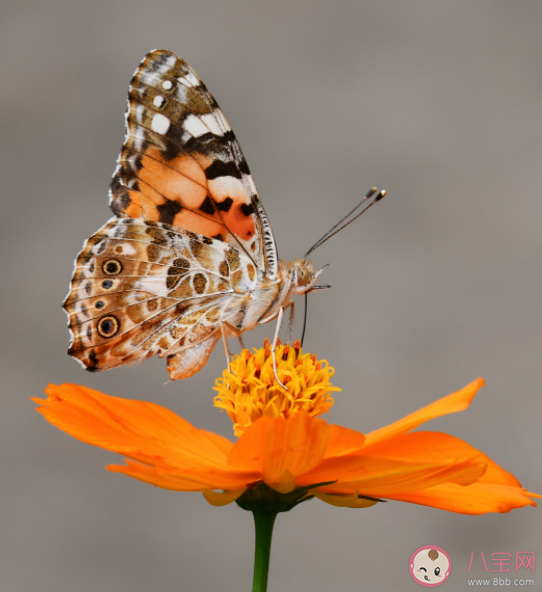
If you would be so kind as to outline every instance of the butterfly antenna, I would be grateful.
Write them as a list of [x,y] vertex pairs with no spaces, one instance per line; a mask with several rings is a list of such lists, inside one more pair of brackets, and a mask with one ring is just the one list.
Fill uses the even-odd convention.
[[[307,252],[303,258],[304,262],[312,252],[333,236],[345,228],[354,221],[371,207],[385,196],[387,192],[384,190],[378,191],[376,187],[372,187],[361,201],[345,216],[320,238]],[[358,209],[374,196],[374,199],[368,206],[356,215],[352,217]]]
[[305,303],[304,316],[303,329],[301,339],[301,347],[303,347],[306,329],[307,322],[307,318],[308,298],[308,292],[305,292]]

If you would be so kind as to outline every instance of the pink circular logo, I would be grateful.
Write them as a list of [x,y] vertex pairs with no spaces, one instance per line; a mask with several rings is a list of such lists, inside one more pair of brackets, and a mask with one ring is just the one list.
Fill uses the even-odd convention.
[[418,584],[428,587],[435,587],[440,585],[447,580],[450,574],[452,565],[450,557],[442,548],[432,545],[426,545],[417,549],[412,555],[409,562],[409,570],[412,577]]

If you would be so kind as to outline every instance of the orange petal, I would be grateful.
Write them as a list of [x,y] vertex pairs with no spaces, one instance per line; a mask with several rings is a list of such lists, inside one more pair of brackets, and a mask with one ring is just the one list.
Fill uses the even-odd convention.
[[200,491],[205,487],[209,487],[209,484],[196,481],[198,480],[189,479],[176,475],[163,474],[156,468],[144,465],[140,463],[125,459],[126,465],[109,465],[105,468],[110,471],[124,474],[150,484],[170,490],[183,491]]
[[497,484],[476,483],[467,486],[463,486],[452,483],[444,483],[428,489],[412,492],[393,494],[386,496],[391,499],[428,506],[459,513],[476,515],[491,512],[504,513],[516,508],[520,508],[528,505],[537,506],[531,497],[542,497],[536,494],[531,493],[522,488]]
[[268,416],[262,416],[250,425],[234,445],[229,453],[227,460],[228,466],[258,471],[263,475],[263,465],[264,453],[268,430],[270,425],[273,420]]
[[330,428],[329,439],[327,447],[325,451],[324,458],[340,456],[347,454],[351,454],[361,450],[365,444],[366,437],[361,433],[354,430],[335,425],[331,425]]
[[279,482],[270,486],[281,494],[289,493],[296,488],[295,478],[287,469],[283,469]]
[[[359,490],[361,494],[373,497],[387,497],[400,492],[425,489],[444,482],[455,481],[463,481],[472,482],[484,472],[485,466],[484,462],[469,461],[437,466],[414,464],[410,464],[406,462],[370,458],[356,471],[358,474],[345,475],[334,484],[322,488],[322,491],[330,493],[350,493],[355,490]],[[316,480],[313,474],[308,477],[301,476],[296,479],[297,486],[301,486],[312,483],[325,481],[324,477]],[[364,477],[359,474],[367,473]]]
[[483,378],[479,378],[459,391],[453,393],[417,411],[394,423],[374,431],[366,435],[366,444],[367,446],[391,437],[409,432],[425,422],[432,419],[448,414],[459,412],[468,408],[474,397],[479,389],[484,386],[485,382]]
[[339,507],[362,508],[370,507],[378,503],[378,500],[370,500],[359,498],[357,492],[347,495],[326,494],[317,490],[312,493],[319,499],[331,505]]
[[267,434],[264,456],[263,479],[267,484],[276,484],[280,482],[285,468],[295,478],[299,475],[308,471],[320,462],[326,449],[329,435],[329,425],[323,420],[313,418],[305,411],[301,411],[289,419],[275,418],[271,421]]
[[234,445],[234,443],[227,439],[213,432],[210,432],[206,430],[200,429],[199,433],[203,435],[211,441],[212,441],[215,446],[227,457]]
[[245,488],[247,483],[252,483],[257,479],[257,475],[246,472],[227,469],[219,470],[213,470],[208,467],[194,468],[183,470],[177,467],[173,468],[151,467],[134,461],[126,460],[127,465],[110,465],[106,468],[112,472],[121,473],[166,489],[181,491],[200,491],[204,489],[214,489],[235,490]]
[[147,402],[129,400],[108,396],[86,387],[66,384],[58,386],[52,385],[45,392],[50,396],[45,400],[33,399],[42,406],[37,409],[48,421],[79,440],[156,465],[201,465],[220,466],[226,463],[226,451],[234,445],[220,436],[197,429],[174,413],[160,406]]
[[488,467],[485,473],[476,483],[486,483],[504,485],[515,487],[521,487],[520,482],[510,473],[501,468],[500,466],[488,457],[484,455],[485,462],[487,463]]
[[365,447],[358,455],[362,457],[385,458],[437,466],[441,464],[459,463],[474,459],[486,461],[487,457],[466,442],[448,434],[437,432],[421,431],[418,432],[400,435]]
[[351,492],[357,488],[362,494],[386,498],[390,492],[410,491],[429,487],[448,481],[464,484],[474,483],[485,472],[487,464],[484,455],[463,441],[446,434],[430,432],[418,432],[410,434],[405,434],[366,448],[356,454],[325,459],[314,469],[296,478],[297,485],[330,481],[337,481],[332,485],[322,489],[327,492]]
[[202,493],[208,503],[213,506],[217,507],[221,507],[229,504],[237,500],[244,492],[245,488],[232,491],[216,492],[210,489],[203,489]]
[[263,416],[250,425],[233,447],[228,457],[228,466],[261,472],[261,477],[267,484],[289,488],[292,484],[289,478],[285,482],[284,474],[291,475],[295,480],[296,476],[319,464],[327,445],[330,428],[325,421],[313,418],[306,411],[301,411],[288,419]]

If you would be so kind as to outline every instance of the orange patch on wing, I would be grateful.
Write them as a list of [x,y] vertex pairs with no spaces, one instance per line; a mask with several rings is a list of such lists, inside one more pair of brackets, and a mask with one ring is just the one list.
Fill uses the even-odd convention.
[[156,190],[161,195],[171,200],[176,201],[189,208],[197,209],[203,202],[207,194],[206,188],[195,182],[169,166],[145,155],[142,159],[142,168],[139,172],[139,178]]
[[182,209],[173,219],[173,225],[205,236],[215,236],[220,233],[225,238],[226,233],[223,224],[221,224],[201,215],[186,209]]
[[209,191],[214,200],[222,203],[226,198],[231,198],[233,202],[231,207],[228,212],[221,212],[222,218],[229,229],[243,240],[248,240],[255,235],[255,225],[253,216],[244,214],[241,208],[244,205],[249,205],[251,201],[250,197],[247,193],[241,181],[232,177],[219,177],[219,178],[208,181]]
[[170,164],[174,169],[179,171],[183,175],[197,183],[203,187],[207,187],[207,180],[204,172],[199,163],[195,159],[188,155],[182,155],[170,162]]
[[255,235],[255,223],[252,215],[245,215],[240,208],[240,204],[234,202],[234,204],[229,212],[223,214],[223,218],[226,225],[234,234],[244,240],[248,240]]
[[146,210],[148,209],[150,204],[151,209],[159,205],[166,203],[164,196],[159,193],[153,186],[145,182],[138,178],[138,186],[142,196],[142,207]]
[[203,170],[207,168],[211,165],[213,161],[208,157],[197,152],[193,152],[192,156],[200,166]]
[[[172,160],[167,162],[167,165],[180,173],[180,174],[203,187],[207,187],[207,180],[204,172],[200,164],[191,156],[187,154],[183,154]],[[156,148],[148,149],[148,155],[153,158],[159,161],[163,161],[163,157],[160,151]]]
[[128,206],[123,212],[126,217],[137,218],[141,217],[142,211],[142,205],[141,207],[142,198],[141,193],[131,190],[128,191],[131,202]]
[[145,219],[159,221],[159,213],[156,206],[165,203],[165,199],[151,187],[138,179],[139,191],[129,190],[129,194],[131,201],[130,205],[123,211],[125,217],[138,218],[143,216]]

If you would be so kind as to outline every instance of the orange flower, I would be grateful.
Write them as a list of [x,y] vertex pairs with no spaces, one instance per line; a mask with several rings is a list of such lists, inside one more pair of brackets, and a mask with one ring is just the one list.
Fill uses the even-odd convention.
[[42,406],[38,410],[49,422],[82,441],[119,453],[129,458],[126,465],[112,465],[107,468],[164,488],[181,491],[201,491],[212,505],[224,505],[256,490],[261,483],[266,490],[285,495],[301,490],[296,503],[314,496],[335,506],[368,507],[385,498],[419,504],[466,514],[502,512],[536,503],[532,499],[540,496],[526,491],[514,477],[482,453],[461,440],[442,433],[411,431],[430,419],[466,409],[483,383],[480,379],[396,422],[366,435],[350,429],[330,424],[317,417],[334,403],[328,394],[335,389],[328,383],[333,370],[300,350],[298,345],[293,348],[278,346],[277,353],[279,379],[289,387],[288,393],[281,392],[273,378],[269,347],[252,354],[245,350],[233,360],[230,372],[217,382],[219,394],[216,404],[227,409],[241,435],[235,443],[219,435],[196,428],[169,410],[152,403],[111,397],[86,387],[67,384],[46,388],[47,400],[33,399]]

